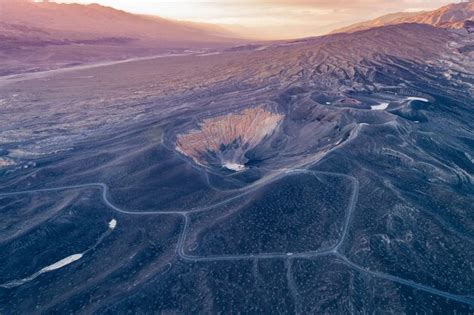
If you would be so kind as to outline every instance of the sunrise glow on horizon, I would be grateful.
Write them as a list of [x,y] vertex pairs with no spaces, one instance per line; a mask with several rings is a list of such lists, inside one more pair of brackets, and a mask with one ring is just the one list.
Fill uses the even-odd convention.
[[134,1],[126,0],[58,0],[55,2],[70,3],[97,3],[134,13],[156,15],[171,19],[231,26],[238,32],[256,37],[269,38],[293,38],[324,34],[332,29],[379,16],[385,14],[397,12],[408,12],[428,10],[450,3],[450,0],[357,0],[351,1],[333,0],[241,0],[237,1],[231,0],[208,1],[204,0],[138,0]]

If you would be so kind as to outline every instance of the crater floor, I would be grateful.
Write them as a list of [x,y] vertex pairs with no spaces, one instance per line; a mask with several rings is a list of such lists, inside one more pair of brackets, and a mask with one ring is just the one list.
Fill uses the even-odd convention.
[[261,106],[247,108],[239,112],[232,113],[205,119],[200,123],[198,128],[177,136],[176,145],[177,150],[186,156],[192,159],[197,164],[205,166],[214,166],[218,165],[233,171],[240,171],[244,169],[248,159],[245,154],[256,147],[263,141],[274,133],[284,116],[267,109]]

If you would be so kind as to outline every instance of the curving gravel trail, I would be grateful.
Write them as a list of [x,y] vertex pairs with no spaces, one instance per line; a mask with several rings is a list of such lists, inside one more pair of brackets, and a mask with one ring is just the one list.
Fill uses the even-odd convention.
[[[199,257],[186,254],[184,248],[186,237],[190,224],[190,219],[188,214],[205,211],[209,210],[229,202],[252,192],[269,182],[264,180],[260,185],[254,186],[242,193],[210,206],[183,211],[130,211],[122,209],[112,203],[108,197],[108,186],[104,183],[93,183],[40,189],[0,193],[0,197],[37,193],[40,192],[50,192],[75,189],[92,188],[100,189],[103,201],[108,207],[120,213],[130,215],[176,215],[182,217],[184,223],[183,228],[179,237],[176,249],[176,253],[181,260],[192,262],[234,261],[243,260],[268,259],[283,259],[287,261],[298,258],[301,259],[313,259],[319,257],[332,255],[340,259],[349,267],[357,271],[370,275],[374,277],[391,281],[452,300],[474,306],[474,297],[470,296],[462,296],[443,291],[395,276],[374,271],[368,270],[352,262],[346,257],[339,250],[347,238],[348,233],[357,202],[359,190],[359,181],[354,177],[345,174],[326,172],[312,171],[304,169],[295,169],[291,170],[283,170],[279,176],[275,176],[270,179],[271,181],[292,173],[303,173],[327,175],[342,177],[349,179],[353,185],[353,189],[340,239],[334,247],[329,249],[299,253],[287,252],[289,253],[267,253],[244,255],[230,255]],[[293,295],[297,297],[298,293],[294,287]],[[5,287],[5,283],[0,285]]]

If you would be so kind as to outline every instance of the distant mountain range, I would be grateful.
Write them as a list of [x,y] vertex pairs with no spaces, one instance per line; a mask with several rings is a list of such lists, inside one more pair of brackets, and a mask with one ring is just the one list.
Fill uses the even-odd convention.
[[36,2],[25,0],[0,0],[0,59],[3,59],[0,75],[17,72],[41,70],[47,67],[59,67],[70,64],[121,59],[158,54],[156,53],[188,49],[211,48],[230,46],[243,41],[221,27],[205,24],[173,21],[154,16],[138,15],[95,4],[86,5],[76,4],[62,4],[51,2]]
[[[34,2],[30,0],[0,0],[0,76],[25,72],[32,72],[96,62],[112,61],[138,57],[152,56],[158,54],[208,48],[224,48],[250,43],[222,27],[210,24],[174,21],[155,16],[139,15],[96,4],[85,5],[79,4],[61,4],[53,2]],[[406,13],[399,13],[387,15],[374,20],[357,24],[334,31],[333,33],[352,32],[383,26],[405,23],[419,23],[446,28],[462,28],[466,21],[474,20],[474,0],[466,3],[452,4],[430,12]],[[473,27],[471,24],[465,28],[472,31]]]
[[231,34],[218,27],[212,27],[207,24],[201,25],[197,23],[178,22],[154,16],[139,15],[96,4],[85,5],[77,4],[61,4],[53,2],[34,2],[26,0],[2,0],[0,7],[1,24],[3,29],[15,29],[21,33],[24,29],[28,35],[33,30],[39,31],[33,36],[37,39],[39,34],[65,40],[85,40],[116,37],[126,38],[148,44],[157,42],[164,47],[173,47],[208,46],[214,44],[235,41]]
[[463,28],[465,21],[474,20],[474,1],[472,0],[467,2],[452,4],[448,5],[432,11],[396,13],[387,15],[368,21],[355,24],[345,27],[337,29],[330,33],[350,33],[377,27],[406,23],[414,23],[427,24],[438,27],[457,29]]

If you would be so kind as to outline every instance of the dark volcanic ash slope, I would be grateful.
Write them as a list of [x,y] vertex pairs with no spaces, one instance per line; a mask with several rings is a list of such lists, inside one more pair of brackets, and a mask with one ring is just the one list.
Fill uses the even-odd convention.
[[[0,87],[4,117],[9,123],[1,133],[3,142],[8,148],[3,155],[6,164],[22,163],[24,159],[74,147],[77,141],[113,126],[131,126],[143,120],[166,122],[164,142],[170,148],[176,148],[176,137],[198,129],[204,120],[216,117],[223,117],[265,104],[274,113],[284,118],[262,144],[245,151],[245,161],[272,169],[294,165],[305,165],[319,158],[320,153],[329,151],[355,134],[361,123],[387,123],[402,117],[423,122],[423,110],[413,110],[404,105],[407,97],[417,96],[427,98],[438,95],[468,105],[472,97],[472,54],[467,48],[472,46],[472,36],[467,33],[456,33],[426,25],[404,24],[347,34],[340,34],[239,51],[203,56],[188,56],[139,61],[110,66],[41,75],[34,81],[23,78],[5,80]],[[390,114],[386,111],[371,111],[371,107],[386,103],[389,110],[393,109],[397,115]],[[48,128],[36,120],[37,110],[51,124]]]
[[[260,313],[472,313],[473,307],[474,168],[472,51],[473,35],[417,24],[404,24],[368,30],[224,52],[210,56],[188,56],[146,60],[94,68],[31,75],[0,81],[0,111],[5,123],[0,130],[0,191],[19,191],[93,183],[104,185],[18,195],[1,195],[0,210],[9,217],[0,236],[0,290],[0,313],[52,312],[121,313],[131,310],[138,312],[212,313],[227,312]],[[30,281],[28,277],[62,259],[82,253],[81,258],[59,270],[43,273]]]
[[[412,120],[423,120],[422,114],[414,114],[402,104],[414,96],[426,98],[431,93],[453,93],[457,99],[458,87],[468,93],[460,97],[467,100],[472,96],[472,87],[469,74],[472,69],[471,56],[462,49],[470,45],[470,37],[423,25],[406,24],[359,32],[351,35],[337,35],[292,42],[285,45],[271,47],[266,50],[242,54],[246,58],[251,56],[256,69],[241,68],[245,71],[251,71],[247,83],[254,85],[267,84],[264,101],[272,100],[277,106],[276,113],[285,117],[279,127],[270,133],[263,144],[254,146],[250,150],[244,149],[243,160],[250,164],[258,163],[273,168],[301,165],[314,161],[315,153],[331,151],[335,143],[341,144],[357,131],[356,116],[359,123],[388,123],[397,117],[369,110],[388,107],[398,109],[402,115],[413,115]],[[189,154],[192,150],[220,155],[231,144],[240,150],[246,145],[238,142],[239,137],[245,137],[245,132],[227,141],[206,145],[207,137],[196,141],[196,136],[185,138],[181,129],[176,143],[181,154],[183,146],[190,147],[183,153],[196,161],[196,154]],[[216,117],[201,117],[197,126],[193,123],[186,130],[192,135],[210,135],[204,132],[196,133],[196,129],[203,129],[207,120],[213,120],[215,125],[227,125],[227,116],[219,111]],[[210,134],[214,137],[226,137],[225,128],[216,128]],[[244,98],[240,107],[246,108],[250,102]],[[451,81],[452,89],[445,85],[446,81]],[[265,63],[264,58],[271,60],[271,64]],[[240,124],[238,119],[231,124]],[[215,135],[216,131],[224,134]]]

